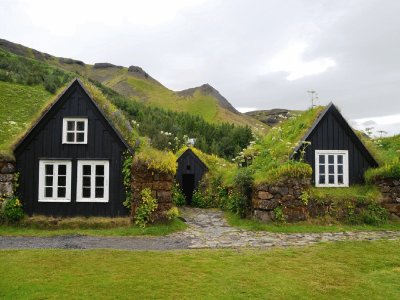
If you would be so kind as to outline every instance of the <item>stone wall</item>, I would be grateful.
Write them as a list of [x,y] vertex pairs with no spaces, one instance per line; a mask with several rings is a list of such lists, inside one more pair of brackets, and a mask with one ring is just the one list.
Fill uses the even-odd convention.
[[400,179],[396,180],[397,179],[380,179],[375,182],[375,184],[381,192],[383,197],[382,202],[382,206],[386,208],[390,214],[400,217]]
[[264,184],[265,185],[260,185],[254,188],[252,197],[253,213],[254,217],[264,222],[272,221],[276,220],[275,211],[278,207],[281,208],[286,220],[290,222],[305,220],[307,217],[307,208],[303,203],[300,197],[303,191],[309,188],[311,184],[310,179],[288,179],[282,182],[270,185]]
[[165,217],[165,212],[171,208],[172,208],[172,189],[174,181],[174,177],[173,174],[166,173],[151,169],[148,169],[147,165],[140,162],[135,162],[132,167],[132,180],[131,184],[132,196],[132,205],[131,216],[135,216],[136,209],[140,203],[141,199],[141,195],[140,194],[143,189],[148,188],[152,190],[153,197],[157,199],[158,203],[158,206],[155,212],[153,212],[152,219],[154,221],[163,220]]
[[14,162],[4,161],[0,161],[0,198],[1,196],[5,197],[9,197],[13,195],[14,187],[15,168],[15,164]]

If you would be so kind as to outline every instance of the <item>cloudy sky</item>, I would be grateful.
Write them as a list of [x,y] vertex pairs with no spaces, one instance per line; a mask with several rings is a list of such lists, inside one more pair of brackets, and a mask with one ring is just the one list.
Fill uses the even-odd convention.
[[308,90],[316,90],[319,96],[316,104],[336,103],[354,126],[363,127],[367,126],[387,131],[391,134],[400,132],[400,1],[396,0],[268,0],[252,1],[185,0],[107,1],[70,0],[66,1],[36,0],[0,0],[0,37],[58,56],[70,57],[82,60],[87,63],[106,62],[127,66],[137,64],[170,89],[179,90],[208,83],[215,87],[235,106],[241,110],[278,108],[305,109],[310,105]]

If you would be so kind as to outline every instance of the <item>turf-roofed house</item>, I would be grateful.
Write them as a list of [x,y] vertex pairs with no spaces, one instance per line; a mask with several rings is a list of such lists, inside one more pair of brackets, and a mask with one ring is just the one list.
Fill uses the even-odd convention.
[[363,183],[365,171],[370,168],[378,167],[378,163],[365,146],[333,103],[330,103],[320,114],[304,136],[292,155],[293,158],[300,159],[301,157],[312,166],[313,172],[312,180],[317,187],[345,187],[350,185]]
[[187,203],[190,204],[192,199],[193,194],[196,189],[198,189],[200,181],[208,170],[207,165],[191,150],[193,149],[188,148],[179,156],[177,160],[178,166],[176,175],[176,179],[180,186],[185,196]]
[[29,215],[36,214],[66,216],[118,216],[128,214],[128,210],[122,205],[125,198],[125,192],[122,175],[123,156],[125,152],[133,152],[128,142],[106,112],[106,104],[95,100],[91,94],[87,91],[80,80],[75,79],[65,90],[41,115],[37,121],[17,144],[14,150],[17,168],[20,174],[19,183],[19,192],[24,202],[24,209]]

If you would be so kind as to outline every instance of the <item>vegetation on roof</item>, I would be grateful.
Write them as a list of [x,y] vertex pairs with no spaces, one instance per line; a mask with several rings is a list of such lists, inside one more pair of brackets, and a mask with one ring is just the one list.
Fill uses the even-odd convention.
[[176,158],[178,158],[188,149],[192,150],[195,155],[207,166],[209,170],[208,172],[211,176],[222,177],[226,177],[229,172],[236,169],[236,165],[218,156],[213,154],[209,154],[205,153],[198,149],[194,147],[189,147],[185,146],[178,150],[176,154]]
[[137,150],[134,157],[134,162],[141,162],[147,165],[148,169],[160,171],[165,173],[176,174],[177,164],[175,155],[170,151],[163,151],[156,149],[152,147],[142,139],[141,146]]
[[[320,106],[308,110],[298,115],[292,115],[278,126],[274,127],[268,132],[266,136],[251,144],[243,153],[245,156],[249,152],[256,152],[257,154],[253,159],[249,168],[253,171],[255,183],[258,184],[275,182],[284,177],[307,177],[311,176],[312,170],[309,165],[301,161],[290,160],[290,156],[303,137],[323,110],[325,108]],[[305,143],[304,147],[308,146]]]
[[379,149],[378,154],[378,158],[382,165],[378,168],[374,168],[367,170],[364,176],[367,182],[370,183],[374,182],[375,180],[388,178],[389,179],[400,179],[400,135],[396,135],[391,137],[381,138],[373,140],[377,148]]

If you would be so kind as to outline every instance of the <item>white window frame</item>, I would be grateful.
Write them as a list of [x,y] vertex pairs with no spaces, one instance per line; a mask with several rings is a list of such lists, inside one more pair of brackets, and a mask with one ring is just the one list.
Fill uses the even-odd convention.
[[[64,144],[87,144],[88,126],[88,118],[81,117],[78,117],[74,118],[63,118],[62,140],[63,145]],[[80,142],[77,142],[76,139],[77,133],[81,133],[83,132],[84,134],[84,141]],[[78,131],[77,129],[76,122],[81,122],[83,121],[84,123],[84,130],[82,131]],[[67,133],[74,133],[75,142],[71,142],[67,141]],[[75,122],[74,130],[70,131],[68,131],[67,122],[69,122],[71,121]]]
[[[349,187],[349,169],[348,150],[315,150],[315,183],[316,187]],[[334,183],[329,185],[328,172],[328,155],[334,154]],[[325,155],[325,184],[320,184],[319,181],[320,172],[319,171],[319,155]],[[338,171],[337,156],[339,155],[343,155],[343,184],[338,184]]]
[[[39,160],[39,193],[38,202],[71,202],[71,176],[72,162],[69,160]],[[66,165],[66,192],[65,197],[61,198],[57,197],[58,181],[58,165]],[[53,197],[45,197],[45,190],[46,186],[45,181],[45,165],[53,165],[53,182],[52,186],[53,190]]]
[[[105,203],[109,201],[109,160],[78,160],[77,165],[77,193],[76,202],[100,202]],[[95,195],[95,187],[96,189],[95,180],[96,175],[95,172],[95,165],[104,165],[104,187],[103,198],[96,198]],[[91,175],[90,173],[91,181],[90,179],[91,184],[90,188],[91,188],[91,198],[84,198],[82,194],[83,184],[83,165],[91,165]]]

